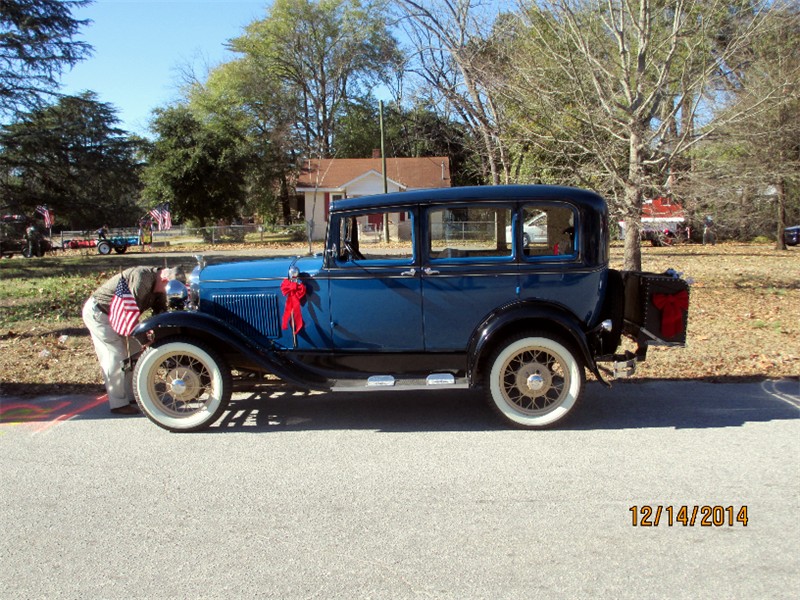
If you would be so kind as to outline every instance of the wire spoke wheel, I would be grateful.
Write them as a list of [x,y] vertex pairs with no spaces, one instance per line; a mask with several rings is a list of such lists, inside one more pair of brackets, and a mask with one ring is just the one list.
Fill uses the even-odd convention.
[[139,405],[148,417],[158,425],[172,431],[196,431],[208,427],[222,414],[230,399],[232,387],[230,370],[216,352],[195,341],[177,339],[166,341],[147,349],[137,362],[134,374],[134,391]]
[[512,340],[495,352],[491,361],[491,369],[488,375],[487,390],[489,402],[503,418],[516,426],[531,428],[546,427],[564,418],[576,405],[583,387],[584,377],[583,369],[567,346],[553,339],[542,337],[522,337]]
[[178,355],[164,360],[155,371],[151,383],[151,387],[155,397],[169,414],[176,416],[185,416],[208,407],[208,403],[214,398],[210,373],[204,364],[193,356],[185,355]]
[[509,358],[502,367],[503,379],[503,393],[506,400],[522,411],[534,414],[546,410],[561,399],[568,389],[569,374],[563,361],[541,348],[523,351]]

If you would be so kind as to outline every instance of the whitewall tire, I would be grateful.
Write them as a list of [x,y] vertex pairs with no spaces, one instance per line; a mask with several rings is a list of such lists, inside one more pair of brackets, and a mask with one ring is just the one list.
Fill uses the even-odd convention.
[[512,338],[496,350],[490,360],[486,383],[488,402],[504,420],[517,427],[534,429],[548,427],[564,419],[578,404],[585,382],[584,369],[569,346],[561,341],[550,337],[534,335]]
[[174,338],[155,344],[144,352],[136,363],[133,379],[134,394],[141,410],[157,425],[174,432],[190,432],[205,429],[218,419],[227,407],[232,393],[232,381],[229,367],[217,352],[197,341],[184,338]]

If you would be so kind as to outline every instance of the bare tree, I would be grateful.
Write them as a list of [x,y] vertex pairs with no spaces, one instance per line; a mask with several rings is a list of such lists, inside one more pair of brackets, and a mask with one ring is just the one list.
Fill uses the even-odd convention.
[[413,46],[413,55],[406,67],[424,82],[429,93],[444,100],[480,143],[479,153],[485,174],[492,184],[509,183],[511,175],[509,154],[503,134],[502,115],[491,93],[492,88],[488,83],[485,67],[485,53],[497,3],[483,0],[397,0],[404,17],[401,21]]
[[[670,166],[703,138],[710,135],[721,122],[711,120],[715,107],[728,99],[726,92],[740,83],[735,79],[740,68],[736,61],[764,23],[759,3],[750,3],[745,9],[734,11],[731,3],[716,0],[708,2],[639,0],[558,0],[527,2],[520,13],[522,19],[518,45],[514,45],[514,72],[504,90],[521,107],[532,100],[540,119],[526,131],[529,143],[558,148],[563,159],[576,165],[593,164],[597,170],[596,177],[606,181],[615,200],[615,208],[626,221],[624,267],[631,270],[641,270],[640,236],[642,200],[654,193],[663,193]],[[742,117],[741,111],[725,115],[729,121]],[[746,110],[758,110],[761,103]]]

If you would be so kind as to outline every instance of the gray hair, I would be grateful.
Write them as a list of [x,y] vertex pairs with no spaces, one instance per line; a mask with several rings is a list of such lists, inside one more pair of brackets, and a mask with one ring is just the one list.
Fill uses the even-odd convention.
[[167,280],[177,280],[185,284],[186,282],[186,275],[184,270],[182,266],[178,266],[170,268],[165,268],[162,273],[165,275]]

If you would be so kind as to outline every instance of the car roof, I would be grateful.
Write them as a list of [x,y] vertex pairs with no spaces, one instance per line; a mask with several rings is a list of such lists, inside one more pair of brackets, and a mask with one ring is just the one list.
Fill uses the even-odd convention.
[[470,202],[529,201],[546,200],[569,200],[576,204],[593,210],[605,212],[607,203],[600,195],[588,190],[564,186],[538,185],[499,185],[497,186],[473,186],[416,190],[343,199],[332,202],[329,210],[338,212],[374,208],[396,207],[401,208],[421,204],[432,204],[457,201]]

